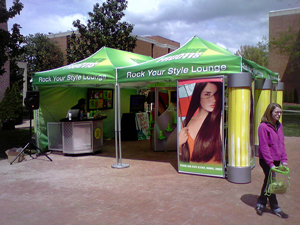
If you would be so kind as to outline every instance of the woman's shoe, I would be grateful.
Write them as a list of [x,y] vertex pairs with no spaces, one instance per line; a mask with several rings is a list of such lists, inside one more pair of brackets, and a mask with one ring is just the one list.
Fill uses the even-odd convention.
[[265,206],[261,204],[257,204],[255,209],[257,213],[257,214],[261,216],[263,214]]
[[272,210],[272,213],[282,218],[286,218],[285,219],[289,217],[288,214],[284,213],[279,207],[278,209]]

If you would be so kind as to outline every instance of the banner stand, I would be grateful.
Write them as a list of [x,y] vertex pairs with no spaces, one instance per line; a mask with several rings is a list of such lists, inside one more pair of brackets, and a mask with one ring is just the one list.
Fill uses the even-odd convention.
[[[219,76],[217,77],[209,77],[185,80],[179,80],[178,83],[177,94],[178,92],[177,118],[178,142],[177,146],[178,168],[178,172],[183,173],[220,177],[225,178],[225,158],[224,143],[223,139],[224,135],[223,128],[224,130],[224,116],[222,116],[222,112],[224,109],[224,103],[223,99],[224,93],[224,76]],[[189,133],[188,129],[196,124],[196,133]],[[180,144],[179,144],[180,135],[182,140],[186,140]],[[204,114],[206,118],[202,118]]]
[[238,183],[243,184],[252,182],[251,181],[251,166],[241,167],[229,166],[228,164],[227,169],[227,180],[230,182],[234,183]]
[[255,152],[255,156],[258,156],[258,147],[259,143],[258,136],[258,128],[260,124],[261,120],[262,117],[267,107],[271,102],[271,100],[272,80],[266,79],[259,79],[255,80],[255,99],[254,103],[255,107],[254,106],[255,111],[254,116],[254,138]]
[[228,101],[228,154],[227,177],[227,181],[235,183],[247,183],[251,182],[251,169],[250,160],[251,156],[250,135],[250,122],[251,100],[251,93],[252,75],[249,73],[239,73],[235,74],[228,74],[228,90],[229,88]]
[[[277,103],[283,107],[283,98],[284,84],[283,82],[279,82],[277,83],[273,83],[272,98],[272,102]],[[279,122],[282,123],[282,117],[281,115]]]

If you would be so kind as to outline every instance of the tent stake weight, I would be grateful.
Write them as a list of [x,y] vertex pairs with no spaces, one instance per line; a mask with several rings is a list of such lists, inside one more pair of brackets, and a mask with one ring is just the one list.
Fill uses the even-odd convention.
[[129,164],[119,163],[120,164],[115,164],[110,167],[120,169],[123,168],[128,168],[129,166]]

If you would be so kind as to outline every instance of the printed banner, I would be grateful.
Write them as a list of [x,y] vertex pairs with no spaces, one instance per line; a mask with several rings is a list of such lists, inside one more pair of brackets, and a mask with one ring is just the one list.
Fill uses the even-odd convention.
[[178,145],[177,149],[179,161],[179,172],[203,175],[224,177],[224,163],[225,159],[223,139],[223,119],[222,115],[223,107],[223,78],[204,78],[206,79],[188,80],[183,80],[178,82],[179,101],[178,108]]
[[112,109],[113,107],[113,89],[88,89],[88,97],[87,95],[88,100],[87,111],[89,111],[99,109]]
[[136,113],[135,115],[136,127],[138,140],[145,140],[149,137],[147,135],[149,127],[149,120],[147,111],[142,113]]

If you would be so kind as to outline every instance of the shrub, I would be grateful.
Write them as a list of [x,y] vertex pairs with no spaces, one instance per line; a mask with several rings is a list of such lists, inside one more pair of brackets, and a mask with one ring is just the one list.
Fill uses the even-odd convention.
[[22,116],[23,112],[22,101],[22,96],[20,95],[20,91],[17,83],[14,83],[11,90],[9,86],[4,93],[4,97],[0,103],[0,119],[2,122],[6,121],[10,121],[14,123],[14,124],[18,124],[22,123],[23,118]]

